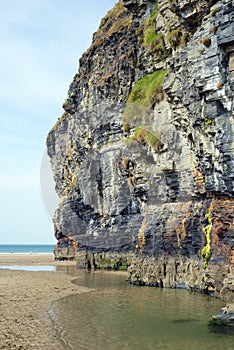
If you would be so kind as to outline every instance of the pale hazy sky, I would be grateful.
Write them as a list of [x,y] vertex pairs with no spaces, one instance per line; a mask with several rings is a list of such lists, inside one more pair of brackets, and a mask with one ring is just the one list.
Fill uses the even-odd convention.
[[[0,60],[0,157],[0,243],[55,243],[53,231],[51,210],[46,203],[48,215],[45,210],[41,194],[40,177],[41,162],[45,151],[45,141],[47,134],[63,111],[61,107],[66,97],[68,87],[77,71],[79,58],[91,43],[92,34],[96,31],[102,18],[106,13],[118,1],[110,0],[0,0],[0,45],[1,49]],[[47,186],[50,192],[50,184],[49,180]],[[44,175],[43,180],[45,186],[46,180]]]

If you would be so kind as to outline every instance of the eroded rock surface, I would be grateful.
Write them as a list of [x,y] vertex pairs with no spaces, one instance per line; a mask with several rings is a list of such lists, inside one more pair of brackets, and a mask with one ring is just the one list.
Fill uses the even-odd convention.
[[119,2],[103,19],[90,47],[80,60],[79,70],[72,81],[64,107],[65,112],[50,132],[47,139],[47,145],[60,202],[54,218],[55,236],[60,242],[69,237],[78,241],[79,248],[98,254],[105,252],[130,253],[129,277],[133,283],[187,288],[204,291],[217,295],[226,295],[233,300],[233,281],[227,280],[233,272],[234,254],[234,122],[234,6],[231,0],[213,1],[195,0],[173,1],[168,0],[150,1],[136,0],[130,1],[124,0]]

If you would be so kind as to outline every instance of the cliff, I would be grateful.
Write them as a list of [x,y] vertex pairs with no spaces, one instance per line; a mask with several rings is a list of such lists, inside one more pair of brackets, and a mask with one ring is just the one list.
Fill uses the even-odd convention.
[[216,295],[221,294],[228,302],[233,302],[234,224],[234,99],[234,2],[230,0],[215,1],[195,0],[172,1],[122,0],[102,19],[99,29],[93,36],[92,44],[80,59],[78,72],[71,83],[66,100],[63,105],[64,112],[47,136],[47,146],[59,198],[59,205],[54,217],[55,235],[61,246],[72,239],[78,242],[79,250],[91,251],[94,264],[102,258],[104,253],[123,255],[129,259],[129,278],[133,283],[187,288],[205,291]]

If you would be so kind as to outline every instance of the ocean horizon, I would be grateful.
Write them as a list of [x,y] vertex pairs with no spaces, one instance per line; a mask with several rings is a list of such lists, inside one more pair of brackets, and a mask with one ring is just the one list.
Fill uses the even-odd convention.
[[4,254],[13,253],[21,254],[34,253],[32,254],[39,253],[48,254],[53,253],[53,251],[55,244],[0,244],[0,254]]

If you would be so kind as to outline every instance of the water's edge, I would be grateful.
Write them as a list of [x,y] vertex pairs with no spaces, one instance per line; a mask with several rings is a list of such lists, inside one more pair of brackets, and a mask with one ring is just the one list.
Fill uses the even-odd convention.
[[[198,350],[204,350],[210,348],[220,350],[221,343],[216,341],[221,337],[227,349],[232,349],[231,342],[224,337],[223,330],[214,329],[209,323],[210,316],[222,306],[223,301],[204,295],[184,290],[159,288],[130,286],[126,281],[126,276],[117,275],[113,272],[96,272],[78,271],[74,283],[83,286],[95,288],[93,292],[77,295],[73,295],[56,301],[52,306],[49,313],[60,336],[68,349],[76,349],[79,343],[79,349],[87,349],[86,344],[88,344],[88,349],[101,349],[108,345],[108,349],[114,350],[120,347],[128,349],[142,349],[142,345],[145,349],[177,349],[174,343],[178,341],[178,350],[185,346]],[[159,346],[154,334],[157,329],[158,331]],[[200,342],[204,347],[199,346],[199,337],[201,337]],[[115,336],[118,329],[119,337]],[[180,333],[179,339],[175,336]],[[193,336],[194,331],[198,336]],[[165,335],[164,329],[168,329]]]

